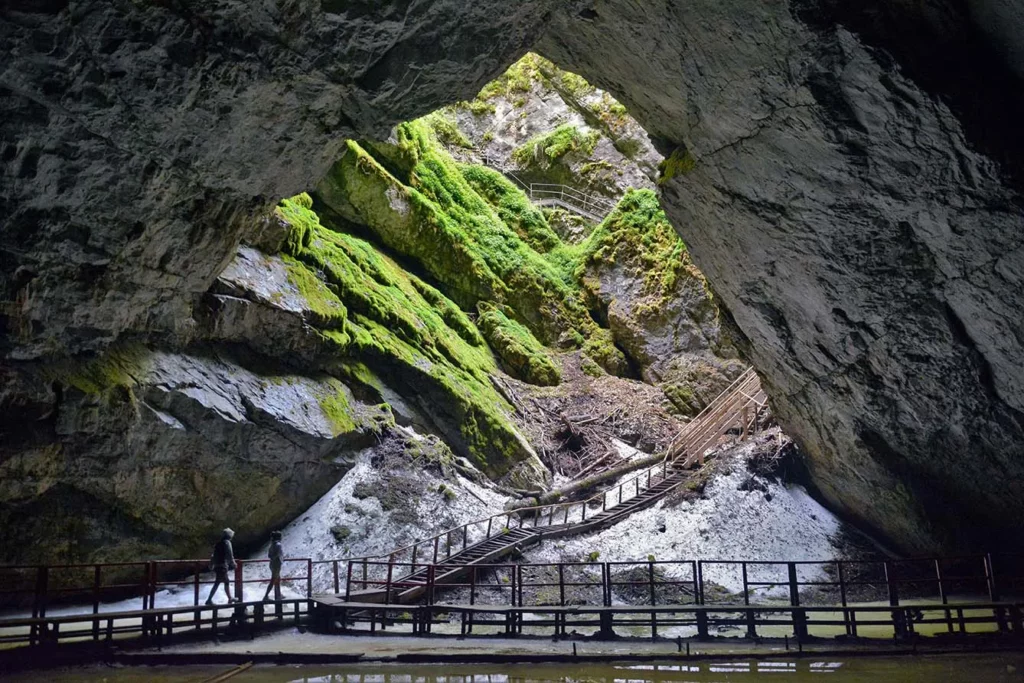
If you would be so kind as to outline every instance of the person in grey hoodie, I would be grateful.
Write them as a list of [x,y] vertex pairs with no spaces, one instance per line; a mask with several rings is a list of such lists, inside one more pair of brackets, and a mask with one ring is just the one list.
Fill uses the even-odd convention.
[[234,602],[231,593],[229,576],[228,572],[235,569],[235,562],[231,540],[235,532],[229,528],[223,530],[221,540],[215,545],[214,552],[211,558],[210,564],[215,573],[215,581],[205,605],[213,605],[213,599],[218,587],[223,583],[225,593],[229,603]]
[[271,535],[271,544],[268,551],[268,557],[270,561],[271,578],[265,595],[263,601],[267,603],[270,593],[272,587],[275,591],[275,600],[278,601],[282,600],[281,584],[281,572],[283,560],[282,532],[278,531],[274,531]]

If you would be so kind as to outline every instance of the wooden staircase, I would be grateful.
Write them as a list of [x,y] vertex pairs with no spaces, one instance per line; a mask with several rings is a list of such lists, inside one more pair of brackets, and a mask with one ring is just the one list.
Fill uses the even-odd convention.
[[667,449],[661,462],[630,479],[585,500],[517,509],[458,527],[382,556],[349,559],[349,576],[345,596],[334,596],[333,601],[410,603],[420,598],[429,587],[457,582],[471,571],[474,566],[490,564],[545,539],[591,531],[610,526],[636,512],[652,505],[687,480],[690,468],[695,464],[703,464],[706,451],[717,443],[729,430],[738,429],[742,438],[757,428],[759,413],[766,405],[766,397],[752,368],[744,373],[685,427]]

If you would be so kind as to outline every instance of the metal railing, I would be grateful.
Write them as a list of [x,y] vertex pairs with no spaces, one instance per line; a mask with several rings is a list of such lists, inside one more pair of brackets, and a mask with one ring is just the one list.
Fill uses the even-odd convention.
[[765,407],[767,398],[754,371],[749,368],[683,428],[668,446],[660,462],[618,485],[578,501],[530,506],[518,508],[466,523],[383,554],[348,559],[366,564],[363,575],[376,566],[380,574],[374,578],[381,579],[388,563],[421,568],[444,561],[477,544],[516,529],[551,531],[553,527],[585,525],[597,515],[636,498],[677,470],[704,463],[705,452],[729,429],[738,428],[744,436],[756,427],[760,411]]
[[527,192],[530,199],[540,205],[553,205],[570,210],[599,222],[605,218],[615,207],[615,203],[598,196],[585,193],[566,185],[532,183],[529,187]]
[[469,156],[474,162],[497,170],[504,174],[526,193],[529,199],[538,205],[557,206],[570,210],[596,222],[602,221],[616,206],[616,202],[597,195],[589,194],[570,186],[560,184],[526,183],[515,172],[519,169],[510,165],[503,159],[486,155],[470,155]]
[[[346,562],[364,565],[356,574],[363,580],[381,580],[397,566],[408,566],[412,572],[449,559],[475,544],[521,529],[543,533],[566,527],[587,528],[598,515],[637,498],[675,472],[704,461],[705,451],[717,442],[725,432],[736,427],[743,435],[755,428],[766,399],[755,373],[748,369],[675,436],[659,462],[615,486],[578,501],[522,507],[469,522],[380,555],[336,559],[286,558],[284,582],[301,585],[307,597],[331,590],[340,594]],[[207,560],[195,559],[118,563],[0,566],[0,605],[31,607],[33,617],[45,617],[48,606],[56,602],[89,602],[93,613],[99,613],[102,603],[129,596],[140,601],[140,610],[159,609],[157,594],[161,588],[190,586],[194,605],[199,606],[204,588],[213,584]],[[232,581],[236,597],[241,595],[246,585],[267,583],[270,574],[262,569],[269,560],[237,560]],[[297,567],[299,572],[289,575],[288,569]],[[376,577],[370,568],[378,568]]]

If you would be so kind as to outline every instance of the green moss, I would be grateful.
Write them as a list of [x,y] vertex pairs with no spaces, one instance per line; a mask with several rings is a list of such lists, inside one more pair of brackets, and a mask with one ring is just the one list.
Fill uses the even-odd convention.
[[352,411],[349,395],[349,390],[338,382],[330,382],[334,390],[318,396],[318,402],[322,412],[332,428],[332,437],[355,431],[357,427]]
[[549,165],[558,161],[571,152],[579,156],[586,157],[591,155],[601,135],[595,131],[584,133],[572,124],[563,124],[554,130],[534,137],[512,152],[512,159],[522,166],[528,166],[534,163]]
[[526,382],[543,386],[551,386],[560,383],[560,372],[547,351],[526,327],[508,317],[508,311],[491,304],[481,303],[479,307],[480,315],[477,322],[489,344],[499,357],[510,374]]
[[[84,393],[98,395],[105,394],[112,390],[131,389],[137,382],[135,378],[143,372],[146,358],[148,354],[144,347],[132,345],[123,345],[112,348],[99,357],[85,362],[69,360],[52,364],[43,371],[48,381],[56,381],[76,388]],[[134,401],[134,393],[129,396]]]
[[472,143],[459,128],[454,117],[443,111],[437,111],[421,119],[433,132],[439,141],[447,145],[470,149],[474,147]]
[[692,171],[696,165],[696,161],[689,150],[684,146],[680,146],[667,158],[662,161],[659,165],[659,176],[658,183],[661,184],[679,175],[684,175]]
[[[577,287],[568,281],[566,271],[557,260],[549,260],[539,251],[558,241],[541,214],[532,207],[521,192],[492,172],[467,169],[456,164],[421,121],[401,124],[396,131],[402,155],[415,160],[408,185],[404,185],[358,145],[350,142],[347,151],[318,190],[326,204],[350,213],[345,217],[366,225],[386,246],[418,262],[462,309],[473,309],[480,300],[508,305],[542,343],[552,343],[567,330],[588,328],[592,325]],[[467,176],[482,189],[479,193]]]
[[300,263],[288,255],[284,255],[283,259],[286,265],[288,280],[300,293],[314,317],[315,324],[331,329],[344,330],[347,317],[347,310],[341,301],[315,274],[311,272]]
[[634,273],[643,283],[642,294],[669,293],[674,287],[681,268],[694,269],[690,262],[684,243],[667,219],[654,192],[650,190],[629,190],[615,208],[584,242],[577,274],[580,278],[587,267],[607,263],[629,263]]
[[[439,291],[411,274],[366,240],[333,230],[303,215],[311,238],[290,244],[291,267],[306,272],[296,278],[321,277],[326,290],[336,294],[348,312],[344,331],[321,328],[321,334],[343,357],[333,367],[371,387],[377,375],[414,389],[428,405],[441,406],[460,429],[466,453],[484,470],[499,476],[525,455],[507,415],[511,408],[492,387],[489,376],[497,370],[496,361],[477,328],[461,310]],[[321,408],[340,434],[353,421],[345,392],[322,397]],[[371,166],[379,174],[379,166]]]
[[558,236],[550,227],[542,211],[532,203],[522,191],[502,174],[484,166],[476,165],[459,165],[459,170],[470,186],[496,210],[500,219],[534,250],[540,252],[547,252],[559,245],[561,241]]
[[600,551],[591,551],[587,556],[587,562],[592,563],[596,563],[600,556]]

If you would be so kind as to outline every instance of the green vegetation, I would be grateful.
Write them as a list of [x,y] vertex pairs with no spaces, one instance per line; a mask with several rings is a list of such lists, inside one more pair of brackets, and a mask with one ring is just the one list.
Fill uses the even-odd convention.
[[658,183],[661,184],[679,175],[684,175],[692,171],[696,164],[696,160],[685,146],[680,146],[667,158],[662,161],[659,165],[659,176]]
[[[368,227],[384,245],[418,262],[463,310],[473,310],[480,301],[503,305],[544,345],[568,338],[579,347],[586,340],[588,353],[611,372],[618,372],[624,359],[591,318],[572,275],[576,266],[574,252],[560,241],[542,216],[516,187],[490,170],[457,165],[423,121],[413,121],[397,127],[398,144],[389,149],[375,148],[377,155],[390,155],[381,162],[360,145],[349,141],[347,151],[318,189],[319,198],[346,218]],[[384,167],[410,167],[407,185]]]
[[592,563],[596,563],[600,556],[600,551],[593,551],[588,554],[587,558],[587,562]]
[[332,427],[332,436],[355,431],[356,424],[352,414],[351,404],[349,398],[349,389],[334,379],[331,383],[334,392],[318,396],[318,402],[322,412]]
[[584,133],[571,124],[563,124],[554,130],[537,136],[528,141],[515,150],[512,155],[513,160],[525,167],[535,163],[543,165],[549,165],[556,162],[570,152],[586,157],[593,153],[594,148],[600,138],[600,134],[595,131]]
[[579,277],[587,266],[618,263],[628,264],[637,278],[644,283],[643,294],[667,294],[673,290],[681,268],[688,267],[696,271],[690,263],[685,244],[668,221],[654,192],[650,190],[629,190],[616,207],[594,231],[583,246],[584,255],[581,259]]
[[342,525],[335,525],[330,528],[331,533],[337,542],[341,543],[348,539],[352,532],[349,527]]
[[93,360],[84,363],[70,360],[49,365],[43,372],[48,380],[55,381],[71,386],[87,394],[104,395],[114,388],[120,393],[126,391],[133,401],[132,387],[137,383],[135,377],[142,372],[148,353],[144,347],[132,345],[118,345]]
[[480,315],[477,322],[485,338],[502,362],[508,373],[528,383],[545,386],[557,385],[560,381],[560,372],[547,351],[526,327],[508,317],[501,307],[483,302],[479,305]]
[[496,210],[500,219],[534,250],[542,253],[550,251],[561,243],[559,237],[550,227],[542,211],[538,208],[510,181],[502,174],[484,166],[476,165],[459,165],[459,170],[472,188]]
[[421,119],[433,132],[439,141],[448,145],[471,149],[474,145],[459,128],[455,118],[445,111],[441,110],[432,113]]
[[[427,401],[443,405],[460,429],[466,451],[483,470],[500,475],[525,455],[506,415],[510,408],[491,386],[489,375],[497,369],[493,356],[475,326],[461,310],[434,288],[413,276],[365,240],[326,228],[314,213],[299,202],[287,202],[291,217],[300,219],[292,223],[293,229],[307,231],[309,239],[288,239],[294,268],[305,268],[310,276],[321,277],[326,288],[338,297],[349,313],[343,329],[320,329],[326,341],[350,362],[344,365],[367,382],[370,374],[385,376],[415,388]],[[344,427],[347,416],[347,394],[324,397],[320,407],[336,427]]]

